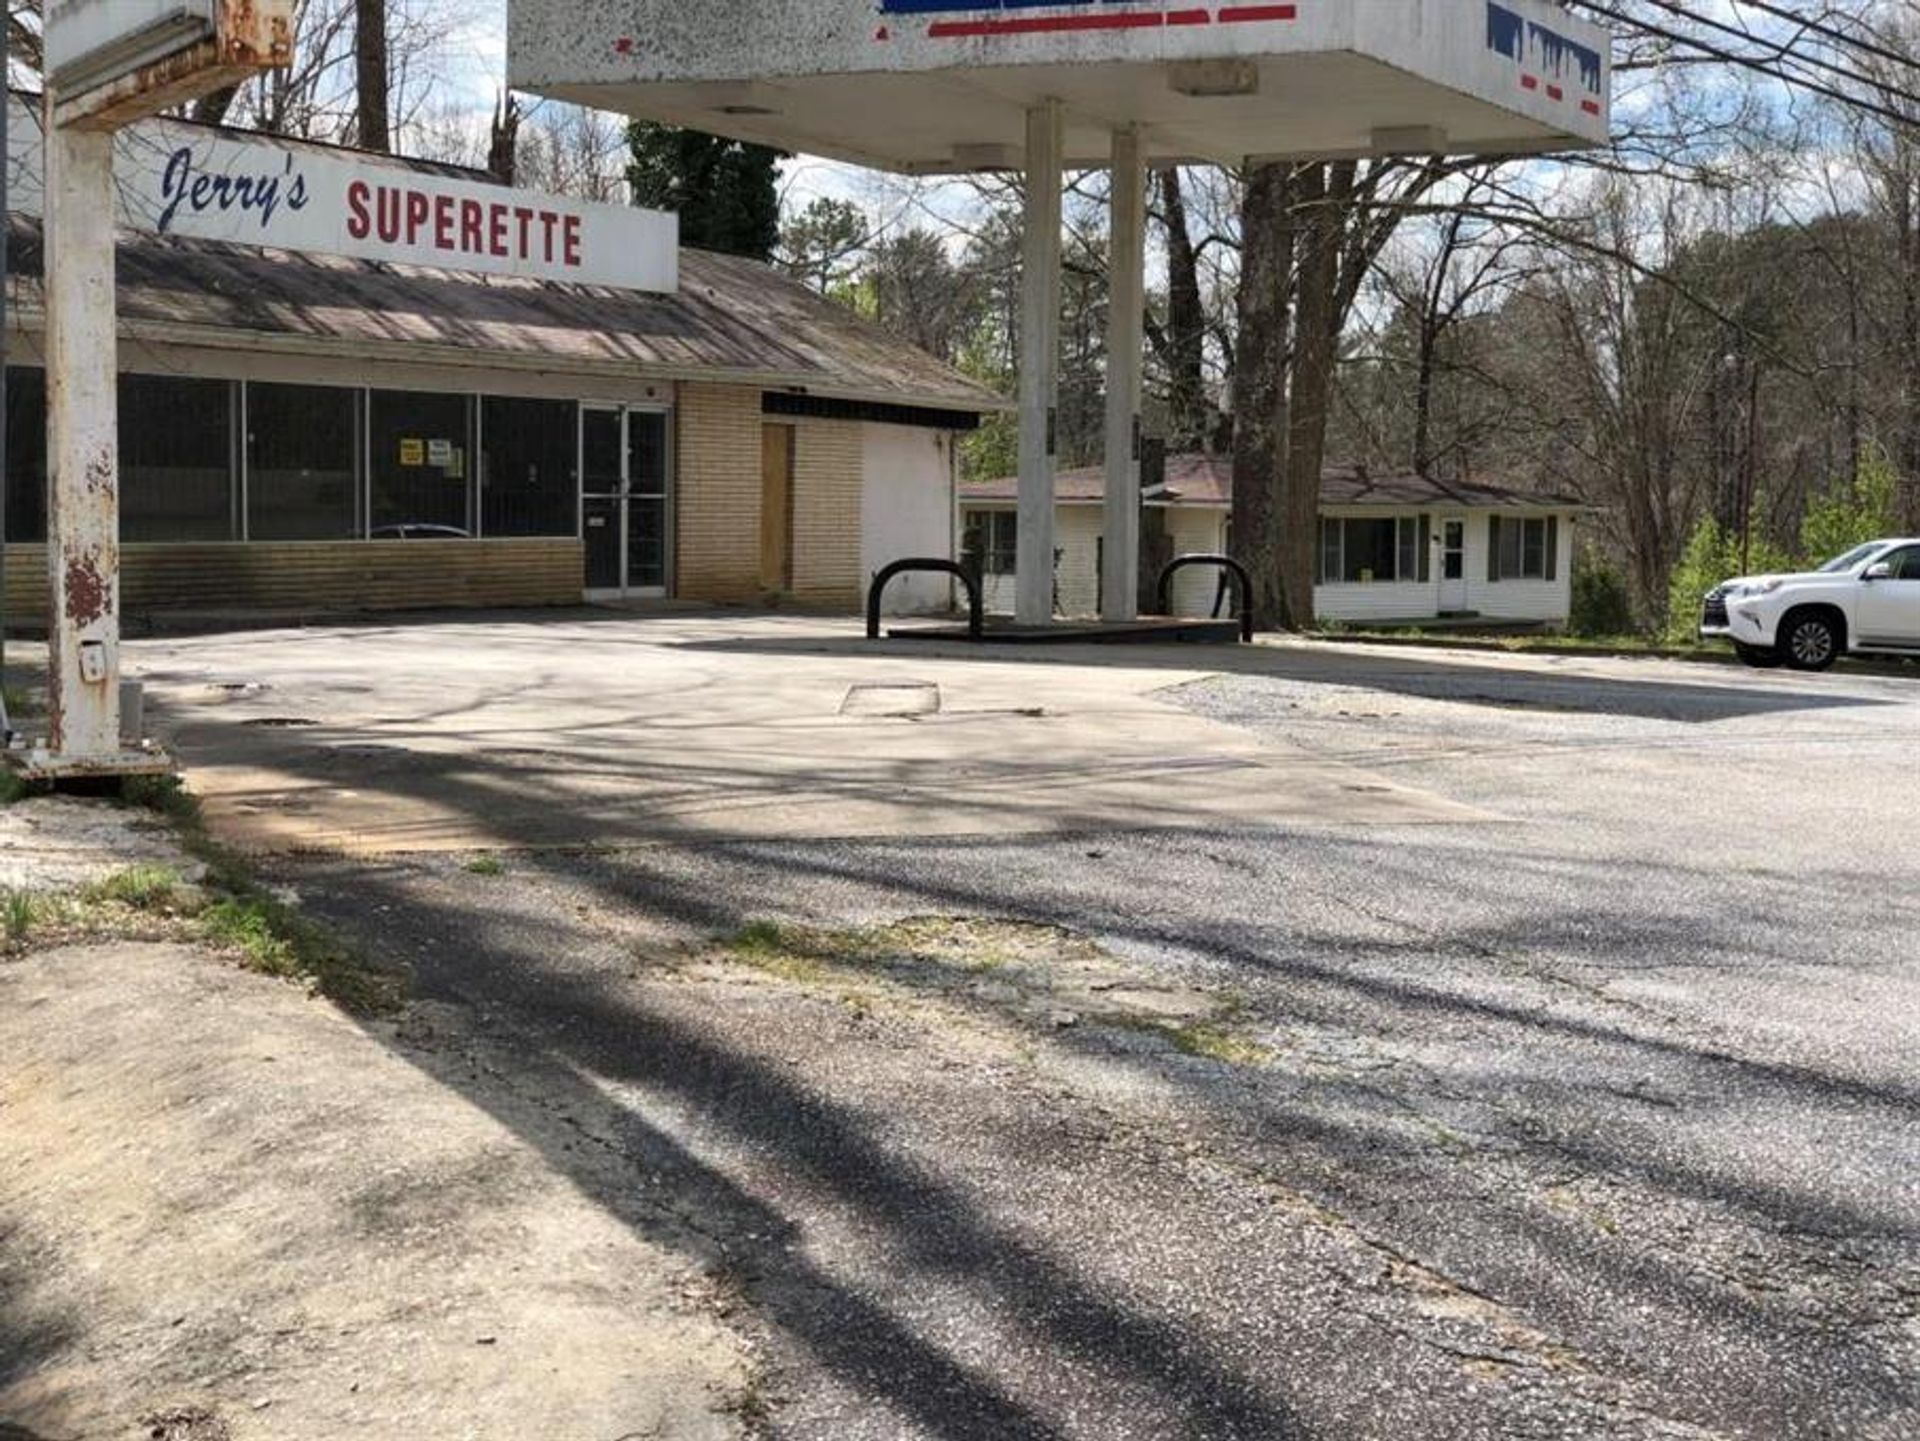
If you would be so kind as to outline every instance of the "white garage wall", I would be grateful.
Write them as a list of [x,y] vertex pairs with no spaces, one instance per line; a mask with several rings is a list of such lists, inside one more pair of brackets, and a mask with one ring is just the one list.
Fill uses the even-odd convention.
[[[863,469],[860,543],[864,593],[879,569],[896,560],[912,557],[953,557],[959,540],[954,530],[952,475],[953,438],[947,432],[868,422],[863,427]],[[950,605],[950,580],[936,575],[910,575],[897,578],[887,589],[886,609],[893,614],[944,610]]]

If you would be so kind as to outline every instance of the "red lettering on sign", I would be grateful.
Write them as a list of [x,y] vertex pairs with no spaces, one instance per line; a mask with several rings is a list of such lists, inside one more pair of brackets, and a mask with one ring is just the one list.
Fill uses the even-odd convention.
[[490,206],[489,223],[489,254],[499,258],[506,258],[509,254],[507,242],[507,229],[509,214],[508,207],[497,203]]
[[456,202],[454,196],[443,194],[434,198],[435,224],[433,243],[437,249],[448,251],[456,249],[455,231],[456,223]]
[[410,245],[418,243],[420,230],[428,222],[432,208],[431,199],[424,192],[412,191],[406,194],[406,211],[407,215],[406,242]]
[[403,199],[399,192],[388,187],[381,187],[377,193],[377,225],[379,237],[383,243],[392,244],[398,242],[402,228],[402,209]]
[[484,208],[478,200],[468,199],[461,203],[461,248],[468,253],[478,253],[482,247],[482,232],[484,216]]
[[529,258],[531,251],[530,229],[536,213],[527,207],[514,207],[513,214],[518,223],[517,253],[521,259]]
[[577,268],[582,264],[581,245],[581,218],[576,215],[565,216],[565,243],[564,263],[571,268]]
[[368,208],[370,190],[365,182],[356,180],[349,184],[347,195],[349,215],[347,229],[351,238],[358,240],[367,240],[372,228],[372,223]]
[[542,210],[539,215],[544,237],[544,261],[549,264],[553,263],[555,258],[554,243],[554,229],[560,217],[554,212]]

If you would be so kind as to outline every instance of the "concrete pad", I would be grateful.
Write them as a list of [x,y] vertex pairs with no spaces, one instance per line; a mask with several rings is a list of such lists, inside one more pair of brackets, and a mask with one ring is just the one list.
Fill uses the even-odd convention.
[[[371,854],[446,849],[624,845],[753,839],[1028,834],[1114,827],[1396,824],[1485,818],[1481,813],[1188,713],[1155,693],[1211,673],[1210,659],[1183,648],[1048,648],[1043,663],[965,647],[852,643],[852,622],[790,617],[570,615],[150,641],[130,648],[132,672],[147,682],[157,716],[222,837],[251,849]],[[842,713],[855,687],[937,685],[941,708],[916,715]]]
[[254,1440],[390,1437],[484,1438],[662,1436],[717,1441],[743,1434],[734,1411],[752,1382],[740,1340],[704,1311],[705,1266],[656,1213],[625,1217],[583,1195],[579,1167],[564,1175],[550,1159],[580,1141],[564,1117],[500,1091],[448,1089],[421,1068],[420,1051],[461,1050],[458,1030],[416,1007],[405,1034],[361,1027],[291,987],[179,946],[107,944],[44,952],[0,965],[0,1237],[0,1434],[113,1438],[164,1434]]

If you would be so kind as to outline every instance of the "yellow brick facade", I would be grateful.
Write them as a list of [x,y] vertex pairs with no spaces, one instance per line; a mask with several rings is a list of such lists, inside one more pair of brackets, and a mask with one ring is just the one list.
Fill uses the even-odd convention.
[[857,422],[762,417],[761,393],[751,387],[685,384],[678,389],[675,595],[687,599],[721,602],[756,602],[768,598],[759,578],[762,428],[765,423],[791,424],[795,430],[792,565],[794,599],[811,605],[856,607],[861,600],[861,503],[864,463],[862,426]]
[[861,567],[861,503],[864,468],[863,431],[858,422],[803,419],[796,422],[793,558],[793,587],[795,599],[809,605],[858,608],[865,590]]
[[760,596],[758,535],[761,483],[761,393],[752,387],[688,384],[679,387],[677,403],[676,480],[675,595],[689,600],[750,602]]

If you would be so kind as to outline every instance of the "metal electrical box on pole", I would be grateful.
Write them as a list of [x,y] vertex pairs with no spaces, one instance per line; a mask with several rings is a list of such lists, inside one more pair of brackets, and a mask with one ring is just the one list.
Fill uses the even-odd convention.
[[177,104],[291,61],[292,0],[49,0],[45,15],[46,93],[45,239],[48,403],[48,553],[50,596],[47,734],[39,743],[8,758],[28,776],[55,780],[166,771],[172,761],[154,746],[122,736],[120,692],[120,585],[114,131]]

